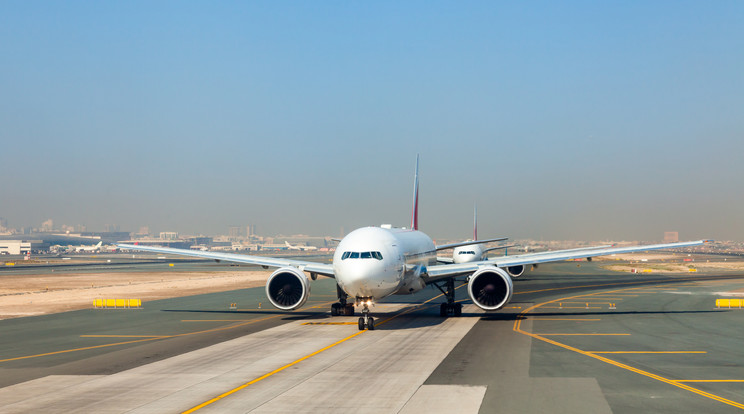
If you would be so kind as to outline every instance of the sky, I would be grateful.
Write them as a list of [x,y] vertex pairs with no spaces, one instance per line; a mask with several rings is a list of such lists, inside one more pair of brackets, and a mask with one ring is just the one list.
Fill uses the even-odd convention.
[[592,240],[661,240],[664,231],[678,231],[681,239],[744,240],[744,24],[744,1],[517,2],[472,1],[170,2],[2,1],[0,7],[0,213],[11,227],[38,227],[46,220],[98,230],[111,223],[131,232],[148,225],[151,230],[211,235],[225,233],[230,225],[255,225],[259,234],[339,235],[358,227],[383,224],[409,225],[415,157],[420,154],[420,228],[434,238],[468,238],[472,233],[472,207],[477,202],[480,237]]

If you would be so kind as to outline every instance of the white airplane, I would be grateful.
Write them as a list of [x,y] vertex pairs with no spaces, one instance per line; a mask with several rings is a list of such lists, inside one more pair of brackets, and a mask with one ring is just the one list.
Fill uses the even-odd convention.
[[75,253],[76,252],[96,252],[100,250],[102,246],[102,241],[100,241],[95,245],[82,245],[73,247]]
[[310,246],[292,245],[287,241],[285,241],[285,243],[286,247],[290,250],[311,251],[317,250],[317,247],[313,246]]
[[446,302],[441,304],[440,315],[461,316],[462,305],[455,302],[455,279],[467,277],[467,291],[473,303],[486,311],[496,311],[510,302],[514,289],[512,280],[505,268],[613,254],[701,245],[707,241],[703,240],[688,242],[612,248],[601,247],[578,250],[565,250],[501,257],[465,263],[437,264],[436,252],[441,249],[474,244],[470,241],[437,247],[429,236],[418,230],[418,156],[414,184],[412,217],[410,228],[393,228],[389,225],[362,228],[352,231],[340,241],[330,264],[301,260],[253,256],[229,253],[193,251],[181,249],[121,244],[121,248],[253,264],[277,268],[266,281],[266,292],[270,302],[278,309],[290,311],[301,307],[309,297],[310,285],[307,275],[314,281],[319,275],[335,278],[339,302],[332,304],[331,315],[354,315],[354,306],[349,299],[362,308],[362,316],[358,320],[358,329],[374,330],[374,318],[369,315],[369,305],[391,295],[416,293],[428,285],[434,285],[445,294]]
[[[474,216],[473,239],[468,241],[470,244],[457,243],[453,250],[452,258],[438,257],[438,262],[447,264],[456,263],[456,264],[474,262],[484,260],[485,254],[489,251],[500,249],[506,249],[516,245],[500,246],[486,248],[482,245],[491,242],[507,240],[507,238],[498,238],[482,240],[478,240],[477,231],[477,206],[474,206]],[[439,246],[439,249],[444,249],[446,246]]]

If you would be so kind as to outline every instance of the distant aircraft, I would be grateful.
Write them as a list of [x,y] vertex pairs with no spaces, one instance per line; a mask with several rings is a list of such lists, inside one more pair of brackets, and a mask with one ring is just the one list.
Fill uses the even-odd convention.
[[473,245],[473,241],[436,246],[429,236],[418,230],[418,156],[414,181],[412,214],[410,228],[366,227],[352,231],[340,241],[330,264],[301,260],[253,256],[230,253],[203,252],[169,248],[121,244],[121,248],[198,257],[252,264],[279,268],[269,276],[266,285],[266,292],[270,302],[280,310],[293,310],[302,306],[309,297],[310,285],[307,275],[314,281],[319,275],[335,278],[339,301],[331,306],[331,315],[354,315],[354,306],[351,301],[362,307],[362,316],[358,320],[358,328],[373,330],[375,326],[369,310],[371,304],[391,295],[416,293],[428,285],[434,285],[445,294],[446,302],[441,304],[440,315],[461,316],[462,304],[455,302],[455,282],[457,278],[466,278],[468,295],[474,304],[487,311],[499,310],[511,300],[514,288],[511,278],[505,268],[613,254],[701,245],[707,241],[702,240],[689,242],[613,248],[602,247],[566,250],[501,257],[465,263],[437,264],[436,252],[445,248]]
[[285,244],[289,250],[311,251],[317,250],[317,247],[313,246],[306,246],[294,245],[296,246],[291,245],[288,241],[285,241]]
[[100,241],[95,245],[85,245],[75,246],[72,248],[74,252],[96,252],[100,250],[102,246],[102,241]]

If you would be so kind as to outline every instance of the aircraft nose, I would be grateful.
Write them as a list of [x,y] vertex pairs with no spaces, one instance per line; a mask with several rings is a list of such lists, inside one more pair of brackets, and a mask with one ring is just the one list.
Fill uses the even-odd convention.
[[384,277],[384,267],[377,263],[369,262],[354,262],[346,264],[336,276],[339,283],[347,293],[353,297],[372,297],[377,296],[375,291],[383,281]]

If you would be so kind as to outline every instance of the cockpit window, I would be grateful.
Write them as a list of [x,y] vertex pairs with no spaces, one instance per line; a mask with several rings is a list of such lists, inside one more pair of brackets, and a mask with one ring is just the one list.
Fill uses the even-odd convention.
[[383,260],[382,254],[376,250],[371,252],[344,252],[342,255],[341,260],[352,259],[359,259],[357,258],[366,259],[371,259],[373,258],[379,260]]

